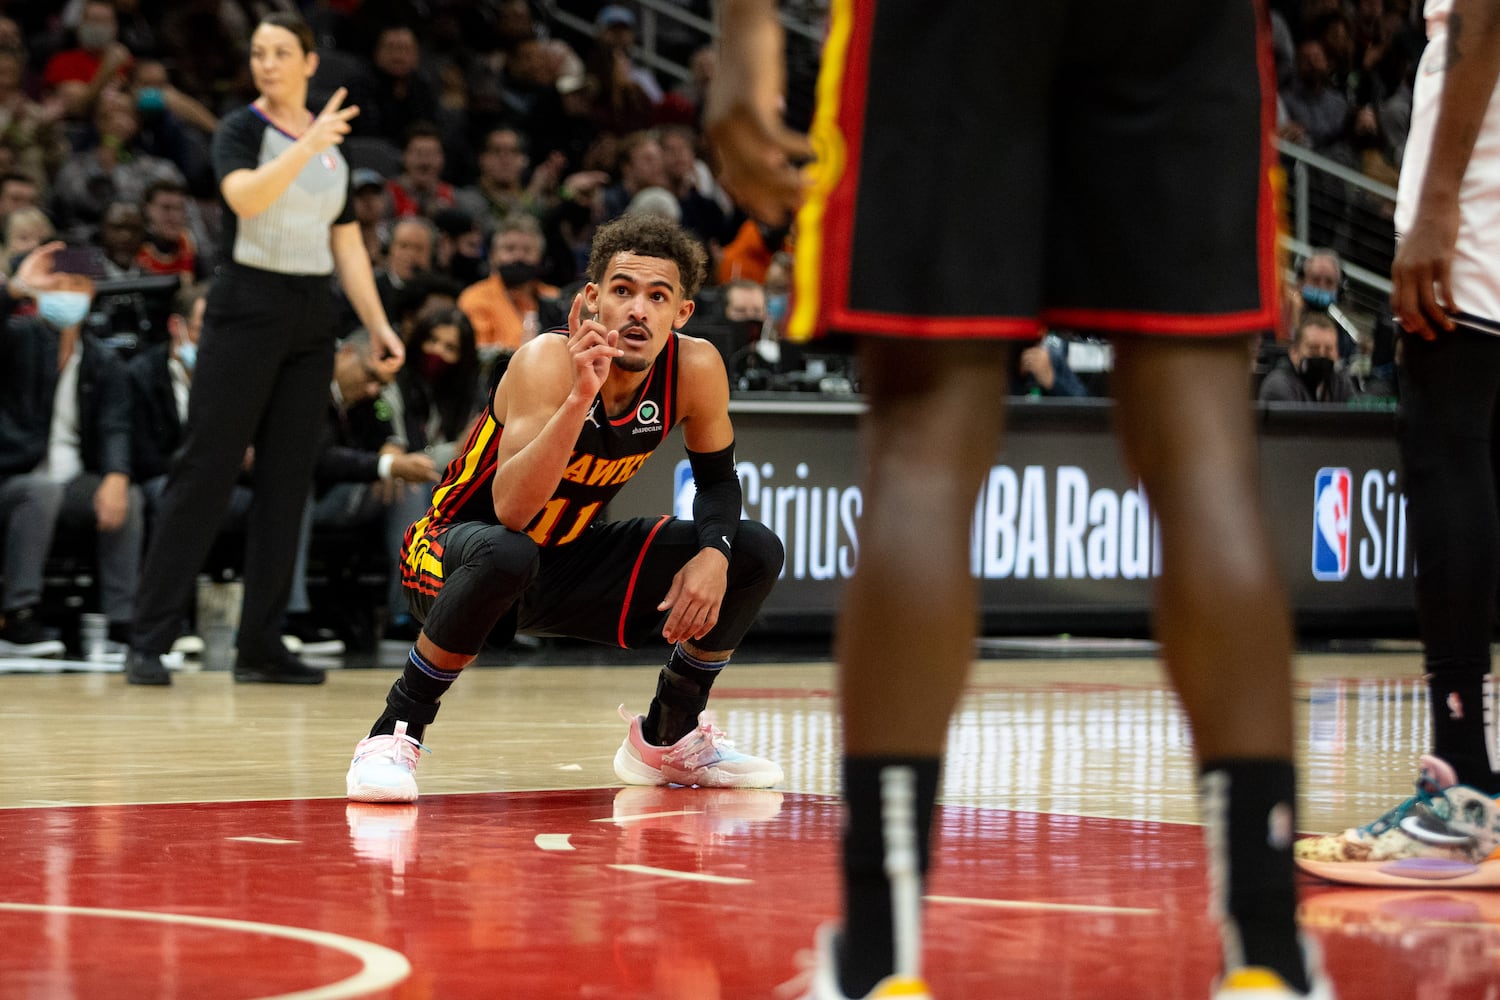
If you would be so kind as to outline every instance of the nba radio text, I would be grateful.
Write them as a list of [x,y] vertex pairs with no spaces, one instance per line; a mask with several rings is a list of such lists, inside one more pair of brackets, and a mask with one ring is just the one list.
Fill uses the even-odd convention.
[[[982,485],[971,529],[971,565],[975,576],[984,579],[1143,579],[1160,574],[1159,531],[1141,487],[1120,490],[1092,485],[1086,472],[1078,466],[992,466]],[[797,463],[787,477],[771,463],[739,462],[737,466],[743,492],[744,516],[764,523],[782,539],[787,555],[783,576],[793,579],[829,580],[850,578],[857,562],[863,498],[859,485],[816,476],[808,462]],[[674,471],[674,510],[678,517],[691,518],[694,490],[689,463],[681,460]]]

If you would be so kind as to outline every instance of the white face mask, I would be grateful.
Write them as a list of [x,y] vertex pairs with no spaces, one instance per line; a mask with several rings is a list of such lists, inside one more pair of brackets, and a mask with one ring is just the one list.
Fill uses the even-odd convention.
[[37,293],[36,299],[38,314],[45,320],[60,328],[67,328],[81,324],[89,314],[92,302],[91,294],[80,291],[49,291]]

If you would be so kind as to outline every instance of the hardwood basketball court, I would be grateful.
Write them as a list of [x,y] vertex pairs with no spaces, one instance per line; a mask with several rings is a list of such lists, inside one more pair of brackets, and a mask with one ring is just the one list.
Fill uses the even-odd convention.
[[[343,800],[343,772],[394,679],[403,649],[387,643],[379,667],[335,669],[323,688],[236,687],[225,673],[180,673],[171,689],[129,688],[117,673],[0,673],[0,719],[10,740],[0,791],[0,998],[608,998],[612,1000],[732,1000],[796,996],[797,955],[838,908],[834,669],[819,652],[767,643],[731,664],[712,700],[720,725],[742,747],[782,763],[787,787],[771,791],[622,788],[609,766],[625,730],[614,709],[643,710],[655,685],[655,656],[563,646],[470,669],[446,698],[418,773],[423,795],[415,806],[364,806]],[[1187,728],[1155,659],[1081,643],[987,648],[952,730],[929,885],[927,972],[938,998],[1202,999],[1216,968]],[[1355,652],[1301,655],[1296,687],[1305,830],[1322,832],[1369,820],[1410,793],[1417,755],[1427,748],[1427,713],[1416,647],[1365,645]],[[1500,997],[1500,893],[1351,890],[1304,882],[1303,924],[1322,944],[1340,996],[1462,999]]]

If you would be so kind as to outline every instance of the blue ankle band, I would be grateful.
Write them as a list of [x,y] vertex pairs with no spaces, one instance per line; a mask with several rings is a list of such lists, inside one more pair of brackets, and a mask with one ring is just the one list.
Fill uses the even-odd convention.
[[436,680],[447,682],[454,682],[461,674],[457,671],[443,671],[428,663],[418,652],[414,646],[409,653],[409,662],[424,674]]
[[715,672],[724,668],[728,664],[729,659],[718,661],[706,661],[698,659],[686,652],[680,641],[675,647],[673,655],[687,665],[702,671]]

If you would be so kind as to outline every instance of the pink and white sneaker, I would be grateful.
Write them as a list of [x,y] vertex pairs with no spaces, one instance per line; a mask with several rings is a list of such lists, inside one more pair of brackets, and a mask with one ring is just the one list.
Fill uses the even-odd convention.
[[614,759],[614,771],[621,781],[633,785],[661,785],[674,784],[729,788],[769,788],[784,781],[783,769],[772,761],[738,752],[725,734],[714,726],[712,712],[700,713],[698,727],[669,747],[658,747],[645,740],[642,729],[644,717],[627,715],[622,704],[618,712],[631,726]]
[[428,749],[407,734],[407,722],[397,722],[394,734],[367,737],[358,744],[346,777],[347,797],[357,802],[402,803],[413,802],[419,796],[414,774],[421,752]]

